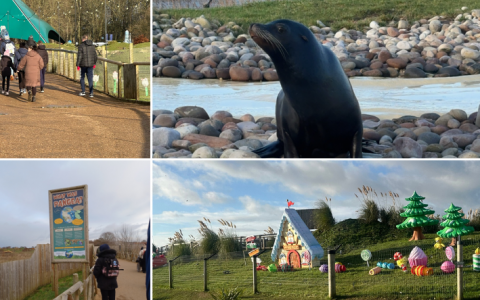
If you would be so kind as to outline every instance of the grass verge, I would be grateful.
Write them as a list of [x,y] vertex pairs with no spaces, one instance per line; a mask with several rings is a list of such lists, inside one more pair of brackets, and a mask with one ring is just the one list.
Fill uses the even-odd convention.
[[[266,23],[278,19],[289,19],[297,21],[308,26],[315,25],[317,20],[321,20],[325,25],[337,30],[344,28],[362,30],[373,20],[377,21],[380,25],[386,25],[391,21],[396,21],[403,18],[411,22],[425,18],[430,18],[436,15],[452,18],[461,13],[461,6],[467,6],[469,10],[479,8],[478,1],[470,0],[449,1],[445,0],[435,0],[431,1],[417,0],[406,1],[396,0],[276,0],[245,4],[241,6],[223,7],[204,9],[176,9],[162,10],[161,13],[167,13],[177,19],[183,17],[195,18],[203,15],[208,19],[218,19],[222,24],[232,21],[242,26],[244,33],[251,23]],[[155,14],[161,11],[155,10]]]
[[[25,300],[50,300],[55,298],[55,294],[53,290],[52,289],[52,284],[48,284],[37,289],[32,295],[28,296]],[[73,275],[70,275],[59,279],[59,294],[63,293],[65,291],[73,285]],[[80,281],[83,281],[83,274],[81,270],[80,272],[76,272]],[[80,296],[80,299],[83,299],[83,292]]]

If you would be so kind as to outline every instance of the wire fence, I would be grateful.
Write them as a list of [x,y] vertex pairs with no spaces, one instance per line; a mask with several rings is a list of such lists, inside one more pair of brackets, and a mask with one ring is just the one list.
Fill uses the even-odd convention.
[[[443,272],[440,267],[444,262],[448,261],[444,249],[435,249],[430,240],[412,242],[409,246],[371,251],[372,256],[368,263],[360,257],[361,248],[343,254],[340,248],[335,257],[335,261],[342,264],[346,267],[346,271],[335,274],[337,296],[344,298],[427,299],[454,299],[457,294],[457,268],[448,274]],[[329,281],[327,273],[319,272],[319,266],[310,268],[296,269],[290,272],[281,272],[257,271],[257,291],[270,296],[294,296],[324,298],[328,296]],[[253,295],[253,265],[247,251],[229,253],[229,255],[215,255],[207,260],[207,289],[212,291],[237,287],[244,290],[245,295]],[[204,291],[204,259],[210,255],[180,256],[172,262],[172,285],[174,289],[196,291]],[[480,272],[475,272],[472,267],[472,255],[476,248],[480,247],[480,236],[476,235],[472,237],[465,237],[462,241],[464,257],[464,268],[460,269],[463,274],[463,291],[465,299],[480,299]],[[399,252],[408,259],[410,253],[416,246],[423,250],[428,259],[427,267],[434,269],[432,274],[427,276],[419,276],[411,274],[411,269],[407,261],[407,272],[402,271],[394,259],[394,253]],[[153,283],[156,289],[169,289],[169,270],[168,265],[154,270]],[[394,269],[382,268],[380,273],[376,275],[369,275],[369,271],[380,263],[394,264]],[[271,251],[267,251],[260,256],[261,265],[267,266],[273,263],[270,257]],[[327,264],[327,254],[320,261],[320,265]],[[375,249],[375,245],[369,245],[364,248]],[[447,247],[450,241],[444,241]],[[455,258],[452,263],[457,263]]]

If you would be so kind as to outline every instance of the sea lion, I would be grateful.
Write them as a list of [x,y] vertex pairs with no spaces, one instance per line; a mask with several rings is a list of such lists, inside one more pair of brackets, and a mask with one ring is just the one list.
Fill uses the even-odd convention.
[[276,20],[265,25],[261,24],[252,24],[249,29],[249,33],[252,38],[270,57],[275,66],[282,88],[277,97],[276,106],[277,133],[278,141],[253,151],[262,157],[279,157],[283,154],[285,158],[334,158],[341,157],[362,158],[362,141],[363,129],[360,108],[349,81],[342,68],[339,61],[332,51],[318,42],[310,30],[302,24],[289,20]]

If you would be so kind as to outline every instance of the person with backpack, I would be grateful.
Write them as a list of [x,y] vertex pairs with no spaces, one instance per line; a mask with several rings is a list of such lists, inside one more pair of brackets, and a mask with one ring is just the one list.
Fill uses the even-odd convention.
[[25,72],[23,71],[19,71],[18,68],[19,63],[28,52],[25,42],[20,42],[20,47],[15,53],[15,67],[17,70],[19,85],[20,92],[20,96],[24,93],[26,93],[25,76]]
[[18,67],[19,70],[24,70],[25,74],[25,84],[27,88],[28,94],[28,101],[35,102],[36,93],[36,89],[40,84],[40,70],[44,68],[43,60],[37,52],[37,46],[35,42],[27,42],[28,51],[24,58],[21,61]]
[[92,41],[88,40],[88,36],[84,35],[82,38],[82,42],[78,48],[77,63],[76,61],[77,70],[81,70],[80,82],[82,91],[78,96],[85,96],[85,75],[87,75],[89,85],[89,89],[90,93],[89,97],[93,97],[93,71],[97,62],[97,55],[95,47]]
[[[2,78],[2,94],[5,94],[7,97],[9,94],[10,81],[11,73],[11,69],[16,70],[15,66],[10,56],[7,55],[7,52],[4,53],[6,54],[2,56],[0,60],[0,67]],[[6,84],[6,90],[5,87],[5,82]]]
[[119,264],[116,258],[116,251],[110,248],[108,244],[104,244],[99,247],[99,254],[98,252],[93,272],[94,275],[97,280],[97,287],[101,290],[102,300],[115,300],[115,289],[118,288],[117,278],[119,271]]
[[38,54],[42,57],[44,63],[44,67],[40,72],[40,92],[44,94],[45,79],[46,67],[47,69],[49,59],[47,51],[45,45],[41,42],[43,41],[39,41],[38,44],[38,51],[37,49]]

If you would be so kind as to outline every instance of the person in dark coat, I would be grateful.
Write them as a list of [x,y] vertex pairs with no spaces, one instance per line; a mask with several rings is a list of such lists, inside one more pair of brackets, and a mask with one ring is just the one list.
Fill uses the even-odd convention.
[[[22,59],[28,52],[25,42],[20,42],[20,47],[15,53],[15,68],[18,70],[18,66]],[[20,96],[24,93],[26,93],[25,77],[25,73],[24,71],[17,71],[18,77],[19,82]]]
[[116,251],[108,246],[108,244],[104,244],[99,247],[99,252],[97,256],[98,257],[95,263],[93,273],[97,280],[97,287],[101,290],[102,300],[115,300],[115,289],[118,288],[117,277],[108,277],[102,274],[102,270],[105,263],[105,259],[112,259],[116,258]]
[[90,97],[93,97],[93,70],[97,62],[97,55],[95,47],[92,41],[88,40],[88,36],[84,35],[82,39],[82,43],[81,43],[78,48],[77,63],[76,61],[77,70],[81,70],[80,82],[82,91],[79,95],[81,96],[85,96],[85,75],[87,75],[89,85]]
[[42,58],[44,63],[44,67],[40,72],[40,92],[42,93],[44,92],[45,80],[45,76],[46,70],[48,63],[49,59],[47,51],[45,45],[41,42],[43,41],[39,41],[38,44],[38,48],[37,52]]
[[[0,60],[0,67],[2,78],[2,94],[9,95],[10,79],[11,73],[11,69],[13,69],[15,73],[16,69],[15,66],[10,56],[6,55],[3,55]],[[5,82],[6,84],[6,90],[5,87]]]

